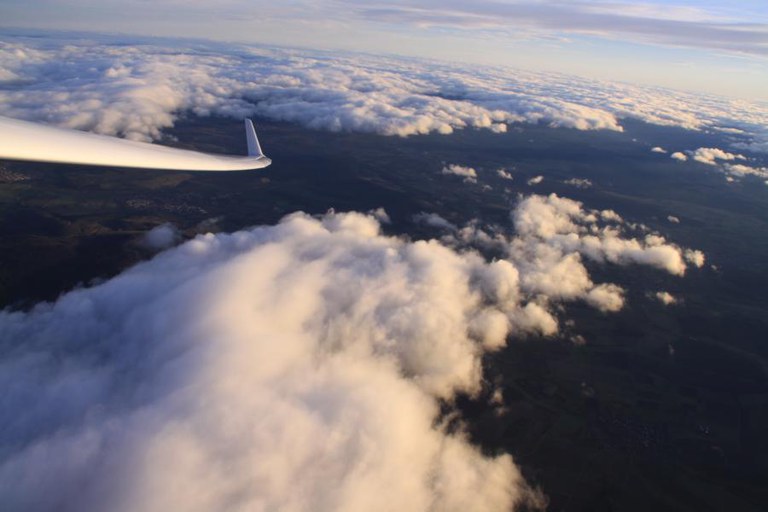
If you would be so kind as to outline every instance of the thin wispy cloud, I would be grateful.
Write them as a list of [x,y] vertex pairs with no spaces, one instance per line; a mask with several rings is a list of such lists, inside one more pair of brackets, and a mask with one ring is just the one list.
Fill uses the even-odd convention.
[[703,9],[645,4],[637,5],[616,2],[610,3],[591,1],[574,2],[552,1],[522,1],[506,2],[482,0],[470,3],[454,1],[419,0],[415,2],[390,2],[384,7],[367,7],[355,2],[345,1],[346,6],[363,18],[391,23],[409,23],[422,26],[448,26],[467,29],[488,28],[515,30],[543,31],[606,37],[622,37],[655,44],[715,49],[764,56],[768,55],[768,24],[751,22],[747,19],[733,20],[708,13]]

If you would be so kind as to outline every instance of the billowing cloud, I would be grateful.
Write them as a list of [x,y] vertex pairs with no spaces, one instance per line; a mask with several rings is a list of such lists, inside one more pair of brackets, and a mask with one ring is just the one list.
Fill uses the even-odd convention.
[[691,264],[698,268],[703,267],[706,258],[703,252],[699,250],[686,249],[684,253],[685,260]]
[[[652,266],[676,275],[683,275],[687,269],[684,258],[693,263],[703,262],[704,255],[699,251],[683,249],[667,242],[662,236],[653,233],[647,234],[642,238],[622,238],[622,218],[611,210],[596,211],[584,209],[581,203],[552,194],[548,196],[531,196],[522,201],[512,214],[517,233],[522,236],[523,244],[517,243],[517,248],[522,250],[523,257],[517,257],[522,262],[531,260],[530,254],[542,251],[537,244],[532,246],[531,241],[544,244],[563,254],[576,253],[598,262],[606,261],[617,264],[640,264]],[[598,219],[605,221],[606,225],[600,226]]]
[[744,160],[745,158],[743,155],[730,153],[717,148],[699,148],[689,153],[689,156],[695,161],[709,165],[717,165],[718,160],[732,161],[737,159]]
[[594,284],[580,258],[652,265],[677,274],[683,273],[669,263],[680,250],[653,234],[642,241],[623,239],[616,225],[605,225],[599,211],[585,209],[580,203],[553,195],[524,197],[512,213],[516,233],[486,238],[506,247],[506,258],[488,262],[465,244],[470,230],[476,231],[470,245],[483,245],[477,223],[452,238],[464,247],[460,252],[436,241],[414,241],[381,235],[375,215],[330,213],[318,219],[298,212],[273,225],[230,234],[205,234],[161,254],[100,285],[67,293],[51,304],[41,304],[27,312],[0,311],[2,422],[0,465],[0,499],[5,510],[185,510],[190,511],[272,509],[313,510],[379,510],[386,492],[386,509],[506,511],[525,500],[541,506],[541,497],[529,488],[509,455],[487,456],[438,422],[440,400],[450,401],[459,392],[476,394],[483,384],[482,356],[516,336],[558,333],[557,302],[578,299],[609,313],[624,304],[623,289],[610,283]]
[[445,175],[453,175],[463,177],[465,182],[470,183],[477,183],[477,173],[475,169],[470,167],[456,164],[450,164],[442,168],[441,173]]
[[655,124],[699,130],[737,126],[750,136],[755,149],[768,137],[768,107],[755,103],[549,74],[499,68],[344,54],[329,56],[313,52],[209,43],[179,48],[179,44],[126,44],[126,40],[62,40],[5,37],[0,44],[0,69],[4,78],[0,92],[0,115],[143,140],[155,139],[183,113],[237,117],[253,115],[301,124],[313,129],[364,132],[403,136],[431,133],[451,134],[455,129],[474,128],[503,132],[507,123],[525,122],[584,130],[622,130],[621,118],[631,117]]
[[732,176],[741,177],[749,175],[758,177],[759,178],[768,178],[768,167],[754,167],[742,164],[724,164],[723,169],[728,175]]
[[675,152],[670,155],[672,159],[680,161],[687,161],[688,157],[685,153],[681,152]]
[[651,148],[651,152],[657,153],[661,153],[664,154],[668,152],[663,148],[658,146]]
[[[610,283],[597,284],[592,281],[583,260],[621,265],[637,264],[655,267],[674,275],[683,276],[687,267],[686,262],[700,268],[705,260],[702,251],[682,248],[668,242],[659,234],[645,232],[641,238],[629,238],[622,235],[627,229],[641,231],[640,226],[625,222],[614,210],[592,210],[584,208],[582,203],[552,194],[548,196],[533,195],[521,200],[511,214],[516,236],[508,237],[498,232],[489,234],[475,223],[461,229],[445,240],[456,239],[505,254],[508,260],[518,271],[520,288],[523,292],[545,300],[537,302],[537,306],[545,305],[551,300],[582,300],[605,312],[620,310],[624,304],[624,289]],[[558,330],[557,320],[547,308],[535,310],[534,318],[540,319],[539,333],[552,333]]]
[[511,173],[505,169],[501,168],[496,170],[496,172],[499,177],[506,180],[512,180],[514,179]]
[[75,291],[27,313],[0,312],[0,331],[5,350],[0,372],[4,393],[0,496],[5,510],[231,510],[235,509],[378,510],[383,492],[392,493],[386,504],[404,510],[507,510],[530,494],[510,456],[488,457],[435,423],[439,399],[450,399],[457,391],[476,392],[482,383],[482,352],[501,345],[509,332],[535,328],[535,320],[518,304],[510,264],[487,264],[475,254],[461,255],[435,242],[411,243],[379,235],[376,219],[358,214],[330,214],[320,220],[296,213],[277,225],[229,235],[202,235],[97,287]]

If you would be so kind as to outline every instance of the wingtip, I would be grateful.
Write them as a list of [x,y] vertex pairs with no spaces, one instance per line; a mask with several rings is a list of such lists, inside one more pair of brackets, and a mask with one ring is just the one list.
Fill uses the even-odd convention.
[[264,156],[257,137],[254,126],[251,119],[247,118],[244,121],[245,127],[248,150],[248,156]]

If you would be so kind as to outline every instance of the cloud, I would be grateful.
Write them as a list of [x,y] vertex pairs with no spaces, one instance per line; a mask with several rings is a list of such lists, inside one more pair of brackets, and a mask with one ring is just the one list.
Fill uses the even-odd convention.
[[182,238],[176,227],[170,223],[166,223],[153,228],[142,236],[142,244],[147,247],[154,250],[160,250],[167,249],[177,243]]
[[684,253],[685,260],[691,264],[698,268],[702,268],[705,263],[705,256],[703,252],[699,250],[686,249]]
[[[624,305],[624,291],[613,283],[593,283],[581,259],[652,265],[680,275],[683,271],[669,264],[681,250],[654,234],[641,241],[620,237],[622,227],[574,201],[553,195],[522,198],[511,214],[515,233],[490,235],[475,222],[445,239],[462,247],[458,250],[436,241],[415,241],[382,235],[375,215],[330,212],[319,219],[297,212],[277,223],[231,234],[203,234],[95,287],[75,290],[27,312],[0,311],[0,338],[5,346],[0,364],[2,447],[0,455],[0,498],[6,510],[187,510],[278,509],[343,511],[379,508],[383,489],[387,489],[387,509],[507,511],[526,500],[535,508],[544,500],[526,484],[510,455],[485,456],[460,432],[451,433],[439,420],[440,401],[450,402],[459,392],[475,394],[483,387],[483,354],[500,348],[512,338],[559,332],[558,303],[577,299],[608,313]],[[471,247],[493,242],[505,248],[504,258],[488,261]]]
[[543,175],[538,175],[527,180],[527,185],[532,186],[540,184],[544,179]]
[[0,68],[11,78],[0,87],[0,115],[142,140],[156,139],[182,115],[261,116],[270,119],[297,123],[313,129],[405,136],[432,133],[449,134],[458,129],[475,128],[503,131],[508,123],[532,123],[583,130],[622,130],[621,119],[629,116],[654,124],[700,130],[739,126],[750,138],[756,149],[768,138],[768,107],[760,104],[659,89],[488,66],[454,65],[433,61],[336,53],[332,57],[318,52],[201,42],[183,46],[175,41],[130,44],[125,38],[70,39],[49,37],[37,39],[5,36],[0,43]]
[[663,153],[661,154],[667,153],[667,151],[661,147],[656,146],[651,149],[651,152],[658,153]]
[[[667,242],[665,238],[655,233],[646,234],[643,238],[622,238],[622,218],[611,210],[585,210],[580,202],[550,194],[549,196],[532,196],[523,200],[512,214],[516,231],[525,242],[521,246],[523,256],[529,256],[543,250],[547,252],[552,248],[562,254],[577,253],[596,262],[609,262],[622,265],[630,264],[644,264],[661,269],[675,275],[683,275],[686,271],[683,249]],[[701,251],[687,250],[685,256],[691,262],[697,264],[700,258],[703,264],[704,255]],[[539,242],[546,244],[547,250],[539,248]],[[608,223],[600,227],[599,220]]]
[[[753,140],[749,142],[739,142],[732,144],[733,148],[741,149],[758,153],[768,153],[768,133],[764,133],[756,136],[753,136]],[[768,128],[764,131],[768,132]]]
[[655,298],[665,305],[675,305],[678,301],[674,296],[669,293],[665,291],[660,291],[655,294]]
[[470,167],[455,164],[451,164],[446,166],[442,169],[441,173],[445,175],[452,175],[459,176],[464,178],[464,182],[469,183],[477,183],[477,173],[475,169]]
[[592,187],[593,184],[591,180],[587,179],[577,178],[572,178],[565,181],[563,183],[582,189],[586,189]]
[[503,179],[509,180],[513,180],[514,179],[511,173],[505,169],[501,168],[496,171],[497,175]]
[[768,178],[768,167],[754,167],[741,164],[725,164],[722,169],[728,174],[732,176],[742,177],[748,175],[755,176],[759,178]]
[[413,216],[413,220],[414,222],[428,226],[452,231],[458,228],[455,225],[436,213],[431,213],[421,212]]
[[380,224],[391,224],[391,219],[389,215],[384,208],[380,208],[375,209],[368,212],[368,214],[375,218]]
[[504,510],[532,495],[509,455],[485,457],[459,434],[449,434],[436,421],[439,399],[450,399],[459,391],[474,393],[482,386],[482,353],[503,345],[508,332],[540,328],[533,309],[520,306],[510,263],[485,263],[477,254],[459,254],[435,242],[408,242],[379,235],[376,218],[358,214],[328,214],[320,220],[294,213],[278,225],[225,235],[202,235],[99,286],[70,292],[53,304],[42,304],[27,313],[0,312],[0,330],[5,347],[0,376],[4,391],[0,494],[5,510],[218,510],[245,509],[356,510],[379,507],[382,487],[392,494],[386,504],[404,510]]
[[614,210],[592,210],[584,208],[582,203],[552,194],[547,196],[533,195],[522,199],[511,213],[515,235],[510,238],[497,231],[489,233],[476,223],[471,223],[444,239],[477,246],[504,255],[517,271],[517,280],[522,293],[539,298],[535,308],[528,308],[529,320],[516,319],[527,325],[538,324],[537,333],[552,334],[559,330],[557,318],[547,306],[551,301],[581,300],[604,312],[618,311],[624,304],[624,289],[612,283],[597,284],[593,282],[584,263],[585,258],[601,264],[608,263],[623,265],[633,264],[651,266],[682,277],[686,270],[686,261],[698,267],[703,265],[704,255],[701,251],[682,248],[668,242],[657,233],[647,232],[640,238],[624,237],[625,230],[643,231],[639,226],[626,222]]
[[686,161],[690,155],[690,158],[697,162],[716,167],[725,174],[727,182],[732,182],[739,178],[746,176],[754,176],[760,178],[768,178],[768,168],[764,167],[753,167],[748,165],[737,163],[729,163],[738,160],[744,161],[749,160],[744,155],[731,153],[718,148],[706,148],[702,147],[685,153],[678,152],[670,155],[677,160]]
[[675,216],[670,215],[666,217],[668,221],[675,224],[679,224],[680,223],[680,219],[679,218]]
[[685,154],[681,152],[675,152],[670,155],[672,159],[680,161],[687,161],[689,157]]
[[743,160],[746,158],[742,155],[730,153],[717,148],[699,148],[694,151],[689,152],[689,156],[695,161],[709,165],[717,165],[717,160],[723,160],[730,161],[738,159]]

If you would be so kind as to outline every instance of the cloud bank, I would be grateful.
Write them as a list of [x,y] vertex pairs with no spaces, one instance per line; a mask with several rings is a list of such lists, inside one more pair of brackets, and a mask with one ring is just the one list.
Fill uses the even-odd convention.
[[[203,234],[95,287],[71,291],[52,304],[40,304],[28,312],[0,311],[0,383],[5,393],[0,405],[0,497],[4,510],[111,510],[301,510],[506,511],[525,501],[533,507],[544,505],[541,496],[529,488],[509,455],[485,456],[459,432],[450,432],[438,421],[440,401],[479,391],[483,382],[482,356],[513,338],[558,332],[557,303],[581,299],[606,313],[622,307],[623,291],[612,283],[593,284],[580,258],[650,265],[678,275],[685,271],[679,249],[653,234],[642,241],[620,237],[619,218],[584,208],[580,203],[553,195],[523,198],[511,215],[516,233],[492,237],[477,226],[459,229],[451,236],[461,252],[436,241],[414,241],[381,235],[378,218],[383,212],[328,214],[318,219],[296,212],[276,224],[230,234]],[[508,257],[490,262],[468,247],[503,243]]]
[[96,40],[6,37],[0,43],[0,115],[143,140],[155,139],[185,111],[204,116],[213,114],[240,118],[251,115],[298,123],[313,129],[362,132],[403,136],[433,133],[449,134],[458,129],[473,128],[504,132],[508,123],[533,123],[584,130],[622,130],[621,119],[631,117],[651,123],[697,130],[734,130],[751,135],[749,146],[758,151],[768,139],[768,106],[717,97],[584,79],[552,73],[537,73],[506,68],[448,64],[416,59],[401,59],[339,53],[332,56],[306,51],[208,43],[180,44],[161,40],[133,44],[104,38]]

